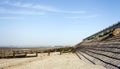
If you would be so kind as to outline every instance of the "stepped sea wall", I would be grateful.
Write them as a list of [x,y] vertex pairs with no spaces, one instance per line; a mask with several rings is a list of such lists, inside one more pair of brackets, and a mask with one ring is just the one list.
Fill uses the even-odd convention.
[[[75,46],[75,50],[77,55],[80,59],[92,64],[102,65],[103,66],[107,68],[108,69],[120,69],[120,23],[119,23],[117,24],[116,24],[101,31],[97,33],[92,35],[92,36],[86,38],[80,43]],[[106,31],[111,30],[111,29],[115,29],[111,31],[106,33]],[[103,33],[105,34],[101,36],[98,35],[102,33]]]
[[86,45],[82,45],[76,48],[74,49],[76,49],[76,53],[79,57],[80,59],[93,64],[102,65],[108,69],[120,69],[120,43],[107,43],[109,44],[105,43],[106,44],[101,43],[103,44],[89,45],[90,46]]

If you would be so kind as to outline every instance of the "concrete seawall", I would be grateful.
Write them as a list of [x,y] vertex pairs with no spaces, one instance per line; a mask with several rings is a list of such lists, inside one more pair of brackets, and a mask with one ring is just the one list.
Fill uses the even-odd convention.
[[111,42],[106,43],[108,42],[104,43],[100,43],[92,45],[93,44],[89,45],[90,44],[86,45],[80,45],[75,48],[76,52],[76,53],[79,57],[80,59],[93,64],[102,65],[108,69],[120,69],[120,43],[115,43],[113,42],[109,43]]

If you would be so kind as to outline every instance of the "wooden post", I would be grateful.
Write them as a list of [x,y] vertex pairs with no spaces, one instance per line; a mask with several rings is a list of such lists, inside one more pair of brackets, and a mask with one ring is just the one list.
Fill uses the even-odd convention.
[[48,50],[48,56],[50,56],[50,50]]
[[25,52],[25,58],[27,56],[27,52]]
[[61,56],[64,50],[61,49],[60,52],[60,54]]
[[13,51],[13,58],[15,58],[15,51]]
[[36,58],[38,56],[38,52],[36,52]]
[[61,50],[60,52],[60,56],[62,54]]

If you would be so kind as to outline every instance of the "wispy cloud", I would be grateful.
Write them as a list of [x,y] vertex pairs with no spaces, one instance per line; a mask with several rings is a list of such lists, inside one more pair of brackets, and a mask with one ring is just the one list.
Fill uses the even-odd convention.
[[17,11],[19,10],[10,10],[3,8],[0,7],[0,13],[5,14],[18,14],[22,15],[20,14],[25,15],[44,15],[45,13],[46,12],[33,11],[23,10]]
[[38,5],[27,3],[17,2],[13,3],[8,0],[4,1],[5,4],[18,7],[26,8],[30,8],[39,10],[51,12],[62,13],[75,13],[73,14],[77,13],[75,14],[81,13],[85,13],[87,11],[80,11],[82,10],[78,11],[74,11],[62,10],[51,6],[43,5]]
[[85,19],[98,17],[100,15],[94,14],[92,15],[80,16],[70,16],[64,18],[71,19]]

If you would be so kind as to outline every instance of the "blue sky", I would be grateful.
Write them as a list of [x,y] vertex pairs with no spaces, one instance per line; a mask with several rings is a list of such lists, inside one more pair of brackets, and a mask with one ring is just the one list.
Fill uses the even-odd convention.
[[0,46],[11,46],[9,45],[18,46],[45,46],[64,45],[75,45],[81,41],[85,38],[109,26],[120,21],[120,16],[119,12],[120,12],[119,6],[120,1],[118,0],[0,0]]

